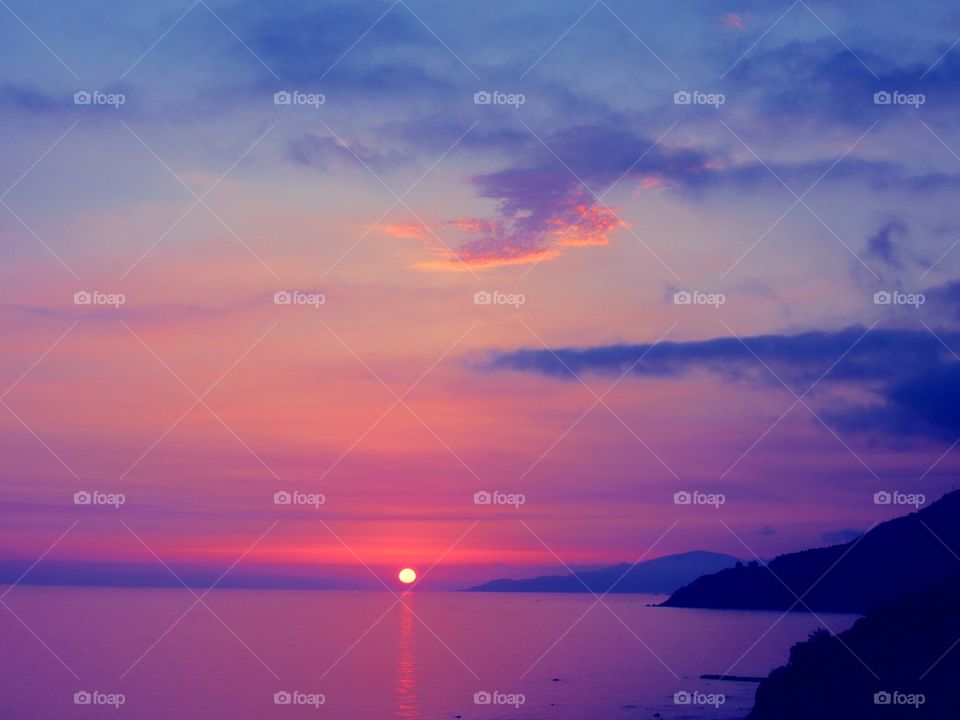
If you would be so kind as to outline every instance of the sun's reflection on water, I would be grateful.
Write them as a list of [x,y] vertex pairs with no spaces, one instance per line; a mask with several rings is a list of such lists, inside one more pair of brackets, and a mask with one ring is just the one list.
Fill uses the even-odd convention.
[[416,671],[416,662],[414,638],[414,625],[415,619],[412,611],[409,607],[412,603],[412,593],[404,593],[404,602],[400,604],[400,611],[396,674],[396,696],[397,700],[396,717],[405,720],[410,720],[421,717],[417,696]]

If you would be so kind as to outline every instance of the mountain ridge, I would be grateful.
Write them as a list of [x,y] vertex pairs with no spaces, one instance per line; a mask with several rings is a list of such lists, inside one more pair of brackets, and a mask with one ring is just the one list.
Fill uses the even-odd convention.
[[912,513],[877,524],[861,537],[846,543],[781,555],[766,564],[750,563],[703,576],[676,590],[662,605],[668,607],[691,607],[719,609],[803,610],[864,613],[875,605],[894,601],[904,593],[918,590],[948,580],[960,564],[950,548],[960,548],[960,491],[952,491],[937,501]]
[[583,593],[587,592],[640,593],[662,594],[669,593],[705,573],[714,572],[724,567],[732,567],[739,559],[728,555],[700,550],[665,556],[637,564],[623,563],[594,570],[576,571],[571,574],[542,576],[520,579],[496,579],[461,591],[466,592],[540,592]]
[[805,720],[809,718],[828,720],[911,718],[960,718],[960,696],[955,690],[957,676],[960,672],[960,654],[952,651],[952,645],[960,634],[960,578],[959,574],[950,580],[903,596],[895,602],[878,606],[848,629],[835,636],[823,629],[813,633],[809,639],[792,646],[787,664],[774,670],[758,686],[755,704],[747,720]]

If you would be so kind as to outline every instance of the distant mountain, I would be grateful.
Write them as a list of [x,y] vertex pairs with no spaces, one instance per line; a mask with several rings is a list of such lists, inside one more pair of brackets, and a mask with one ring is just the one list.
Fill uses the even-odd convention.
[[802,597],[805,604],[815,611],[863,612],[880,603],[891,602],[906,592],[915,591],[948,580],[960,567],[960,563],[949,548],[960,550],[960,491],[954,491],[924,509],[879,525],[859,539],[843,544],[779,556],[765,566],[754,562],[699,578],[676,591],[663,605],[673,607],[749,609],[803,610],[793,593]]
[[557,576],[544,576],[522,580],[499,579],[465,590],[480,592],[539,592],[576,593],[592,591],[596,593],[610,592],[619,593],[645,593],[662,594],[669,593],[699,576],[734,566],[739,560],[728,555],[703,551],[694,551],[663,557],[631,566],[625,563],[597,570]]
[[956,680],[960,675],[960,652],[951,648],[960,636],[960,576],[945,584],[907,595],[895,603],[880,607],[855,623],[852,628],[833,637],[823,629],[792,648],[788,664],[775,670],[758,686],[755,705],[747,720],[864,720],[902,718],[955,720],[960,717],[960,697]]

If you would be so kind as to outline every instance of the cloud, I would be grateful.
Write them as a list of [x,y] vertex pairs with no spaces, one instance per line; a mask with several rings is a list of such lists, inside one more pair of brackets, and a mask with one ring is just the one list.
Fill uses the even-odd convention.
[[725,14],[718,19],[724,27],[741,31],[746,31],[746,24],[744,19],[741,15],[731,12]]
[[[915,173],[901,163],[848,156],[837,165],[835,155],[797,162],[735,162],[730,154],[736,147],[709,150],[671,145],[669,137],[658,139],[633,129],[629,116],[611,115],[602,123],[574,126],[538,137],[530,133],[489,134],[464,141],[464,149],[500,153],[509,158],[506,168],[475,175],[468,179],[478,197],[497,202],[494,216],[475,219],[474,232],[444,236],[443,246],[424,236],[439,256],[420,267],[445,270],[527,263],[559,257],[568,248],[608,245],[613,232],[624,224],[613,209],[595,201],[614,187],[633,187],[638,191],[654,189],[677,193],[694,200],[710,189],[755,189],[764,185],[779,186],[770,169],[794,187],[812,183],[829,172],[831,181],[860,183],[878,191],[900,188],[919,193],[960,186],[960,175],[930,172]],[[896,236],[906,233],[906,226],[893,220],[868,240],[869,251],[888,263],[899,262]],[[458,221],[450,220],[430,226],[438,236]]]
[[960,279],[942,284],[926,291],[927,301],[931,304],[943,308],[948,312],[956,316],[960,310]]
[[[504,169],[472,176],[469,181],[480,198],[496,201],[496,216],[489,218],[462,218],[435,224],[420,235],[440,256],[419,266],[426,269],[445,270],[527,263],[558,257],[567,249],[609,245],[611,233],[625,224],[612,208],[597,199],[617,182],[640,177],[649,188],[651,180],[682,181],[684,185],[696,184],[718,167],[708,155],[687,148],[671,149],[657,145],[654,139],[612,126],[580,126],[550,135],[543,145],[535,136],[509,136],[518,160]],[[454,228],[462,234],[441,244],[434,241],[439,233]],[[401,236],[413,237],[408,228]]]
[[906,229],[903,224],[897,221],[890,221],[867,239],[867,255],[880,261],[889,267],[897,269],[901,268],[902,264],[898,257],[893,238],[894,234],[902,235],[906,233]]
[[[522,89],[550,120],[536,121],[524,114],[539,139],[511,117],[486,113],[480,127],[462,140],[457,152],[504,159],[504,167],[468,179],[476,197],[496,202],[495,210],[477,220],[476,230],[456,226],[459,218],[440,218],[418,235],[435,256],[419,264],[422,269],[447,271],[524,264],[558,258],[575,247],[606,246],[622,223],[614,211],[593,206],[594,196],[620,179],[629,188],[676,193],[694,201],[710,190],[779,187],[764,165],[744,156],[739,143],[721,131],[720,140],[712,143],[707,129],[694,148],[672,144],[672,136],[650,149],[665,128],[664,112],[676,112],[669,93],[648,93],[630,111],[612,98],[602,98],[571,83],[555,83],[533,74]],[[345,139],[351,130],[364,140],[349,138],[350,148],[372,168],[393,167],[442,152],[471,124],[474,79],[404,6],[354,4],[336,1],[317,11],[304,1],[290,0],[266,12],[242,4],[234,16],[245,40],[292,87],[328,93],[327,114],[347,109],[356,125],[348,129],[331,120]],[[879,89],[912,89],[925,69],[908,60],[893,65],[878,51],[872,54],[852,40],[854,51],[881,72],[877,81],[837,39],[821,28],[814,40],[764,41],[745,56],[728,79],[730,106],[742,109],[733,124],[751,143],[752,131],[779,117],[820,143],[824,129],[866,128],[870,119],[890,116],[889,109],[872,105],[872,94]],[[800,162],[764,157],[771,168],[798,192],[829,171],[828,183],[856,182],[874,190],[901,190],[916,193],[960,187],[960,175],[889,160],[866,159],[855,151],[834,168],[839,151],[831,138]],[[288,161],[329,173],[352,157],[336,140],[307,133],[289,141]],[[443,25],[450,18],[438,7],[433,18],[441,22],[443,38],[484,76],[529,60],[507,53],[490,68],[477,59],[476,41],[459,24]],[[703,17],[703,22],[732,29],[734,33],[715,33],[721,48],[739,44],[751,13],[764,8],[741,2],[735,11]],[[935,95],[951,97],[960,86],[960,60],[949,54],[921,85]],[[874,237],[871,251],[895,261],[896,228]],[[256,86],[257,97],[277,89],[271,77],[261,77]],[[816,125],[796,124],[797,117],[810,118]],[[686,112],[684,126],[697,122]]]
[[53,113],[67,106],[67,101],[61,98],[55,98],[37,89],[19,84],[3,83],[0,86],[0,105],[7,108],[13,108],[30,113]]
[[459,78],[463,71],[458,62],[402,4],[393,7],[381,3],[325,2],[322,8],[310,7],[310,2],[273,3],[257,9],[251,4],[237,17],[237,25],[244,27],[242,34],[252,49],[285,81],[312,88],[323,78],[323,86],[341,97],[345,94],[405,95],[449,87],[451,78]]
[[[857,386],[873,392],[876,402],[864,405],[850,405],[848,401],[837,401],[822,414],[830,423],[853,432],[892,434],[933,438],[950,442],[960,435],[960,362],[945,346],[960,348],[960,332],[901,329],[875,329],[868,332],[860,326],[836,331],[816,331],[793,335],[760,335],[740,339],[727,337],[685,342],[663,342],[658,344],[614,345],[587,348],[525,349],[492,353],[476,366],[487,371],[511,370],[568,379],[590,371],[620,376],[625,371],[641,377],[682,377],[698,371],[714,373],[733,383],[747,381],[779,387],[781,383],[765,368],[764,364],[799,394],[818,380],[823,387]],[[955,300],[960,296],[960,283],[935,289]]]
[[460,270],[522,264],[558,257],[564,249],[604,246],[610,243],[610,232],[625,224],[609,208],[591,203],[584,193],[574,192],[542,207],[502,208],[495,219],[462,217],[429,226],[417,223],[383,226],[383,230],[394,237],[420,240],[431,247],[437,257],[418,264],[418,268],[430,270]]
[[314,134],[307,134],[290,140],[288,147],[288,156],[295,164],[327,170],[346,164],[353,167],[359,166],[358,160],[371,167],[381,168],[396,165],[403,161],[404,155],[396,151],[382,151],[356,141],[349,143],[341,139],[330,136],[321,136]]
[[[510,115],[485,114],[481,126],[466,137],[456,151],[503,160],[505,167],[471,177],[468,182],[478,198],[494,201],[496,208],[485,217],[473,218],[484,230],[455,227],[458,218],[442,219],[421,236],[436,256],[420,265],[433,271],[491,267],[557,258],[575,248],[607,246],[622,223],[616,211],[594,206],[593,193],[602,193],[620,179],[625,187],[682,194],[695,200],[708,190],[777,187],[777,181],[753,157],[741,162],[743,148],[710,120],[722,139],[711,141],[710,130],[693,134],[700,147],[681,146],[672,140],[697,122],[686,110],[679,130],[652,148],[667,125],[663,113],[676,111],[669,92],[638,93],[636,104],[607,96],[571,82],[560,83],[533,73],[523,88],[540,114],[524,116],[549,149]],[[224,19],[283,82],[258,65],[243,46],[226,36],[227,48],[259,68],[243,78],[221,68],[192,77],[189,98],[171,114],[170,122],[191,122],[203,114],[278,113],[269,99],[275,90],[296,88],[328,94],[324,116],[350,146],[322,134],[292,130],[284,151],[285,161],[332,173],[359,158],[376,170],[436,158],[471,124],[476,80],[406,7],[335,0],[318,9],[305,0],[287,0],[268,7],[242,1],[225,10]],[[886,66],[854,44],[854,50],[880,69],[879,82],[850,53],[825,31],[814,40],[796,40],[775,46],[773,37],[753,48],[729,77],[730,108],[740,109],[731,122],[752,143],[752,131],[782,117],[818,140],[824,133],[794,121],[815,116],[822,125],[852,124],[863,130],[867,120],[891,110],[871,105],[875,90],[919,87],[932,95],[925,112],[960,90],[960,53],[950,53],[917,85],[924,68],[908,61]],[[801,163],[764,158],[775,172],[798,191],[830,170],[828,182],[857,181],[874,190],[901,189],[915,193],[960,186],[960,174],[858,157],[856,151],[831,170],[838,153],[833,142]],[[502,51],[495,61],[478,47],[477,33],[437,5],[428,17],[440,36],[486,79],[504,68],[529,66],[528,50]],[[0,91],[10,107],[45,113],[62,106],[36,90],[5,85]],[[741,3],[733,13],[703,15],[702,22],[716,31],[717,23],[740,32],[763,6]],[[156,95],[131,89],[128,112],[152,118],[158,107],[137,105],[136,98]],[[714,32],[719,47],[739,53],[740,33]],[[897,238],[878,236],[873,252],[895,259],[895,249],[881,246]],[[173,36],[203,52],[186,23]],[[531,18],[540,10],[535,4],[517,11]],[[585,51],[602,55],[606,48],[590,46]],[[222,47],[207,50],[219,59]],[[349,116],[349,127],[337,114]]]
[[[926,331],[877,329],[867,333],[863,327],[852,327],[837,331],[815,331],[793,335],[763,335],[744,338],[726,337],[684,342],[662,342],[658,344],[612,345],[587,348],[527,349],[494,353],[485,361],[485,368],[497,370],[518,370],[571,379],[577,374],[595,372],[619,375],[632,367],[632,374],[653,377],[676,377],[697,370],[709,370],[733,379],[740,379],[759,370],[766,374],[756,356],[786,380],[797,382],[813,381],[837,359],[848,353],[827,377],[832,380],[888,380],[899,374],[898,363],[928,366],[939,362],[945,351],[938,339]],[[956,333],[948,335],[951,340],[960,341]]]
[[[874,105],[873,94],[879,91],[925,94],[924,115],[956,118],[956,105],[952,100],[960,88],[960,56],[948,52],[932,70],[930,62],[949,49],[948,45],[938,46],[931,43],[922,55],[925,59],[891,63],[890,58],[897,57],[897,53],[882,54],[874,43],[867,47],[853,46],[851,52],[830,35],[812,40],[794,40],[772,48],[756,47],[737,67],[729,79],[736,85],[729,92],[742,99],[752,96],[760,113],[769,118],[815,118],[830,128],[838,123],[865,130],[872,120],[891,120],[890,107]],[[864,60],[876,76],[862,64],[858,57]]]
[[911,436],[927,436],[950,442],[957,440],[960,435],[960,362],[949,360],[919,369],[906,367],[900,368],[904,378],[890,381],[882,388],[882,401],[876,405],[854,407],[831,412],[827,419],[844,430],[865,433],[882,433],[896,437]]

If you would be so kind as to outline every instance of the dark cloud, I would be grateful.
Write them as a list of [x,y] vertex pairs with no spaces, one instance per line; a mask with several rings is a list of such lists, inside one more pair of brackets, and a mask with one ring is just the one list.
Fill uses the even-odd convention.
[[[867,405],[837,404],[822,411],[827,421],[854,432],[921,436],[953,441],[960,433],[960,362],[945,346],[960,348],[960,332],[940,330],[936,335],[927,330],[877,329],[867,332],[860,326],[837,331],[818,331],[792,335],[766,335],[743,338],[720,338],[698,341],[547,350],[529,349],[493,353],[478,365],[483,369],[531,372],[564,379],[591,372],[619,375],[628,371],[643,377],[682,377],[698,370],[718,374],[730,381],[748,381],[780,386],[764,364],[798,394],[819,379],[823,387],[855,385],[874,391],[877,402]],[[956,283],[936,290],[950,295],[960,294]]]
[[[945,349],[938,339],[926,331],[876,329],[868,333],[860,326],[837,331],[816,331],[793,335],[763,335],[744,338],[727,337],[685,342],[662,342],[656,345],[615,345],[587,348],[562,348],[554,350],[526,349],[493,354],[484,364],[491,369],[511,369],[573,379],[573,373],[597,372],[620,374],[632,367],[632,374],[657,377],[681,376],[695,370],[706,370],[722,374],[732,379],[739,379],[763,370],[757,356],[785,380],[801,383],[813,381],[842,355],[844,359],[834,367],[827,379],[834,381],[851,380],[861,382],[891,379],[899,374],[904,366],[929,366],[941,362]],[[955,342],[960,342],[960,335],[952,333],[945,335]]]
[[867,255],[882,262],[887,266],[896,269],[902,268],[902,262],[895,244],[894,236],[902,236],[906,234],[906,228],[900,221],[890,221],[867,239]]
[[876,405],[850,408],[829,413],[828,420],[842,429],[855,432],[884,433],[895,437],[912,436],[927,436],[950,442],[960,437],[960,362],[952,360],[920,369],[902,368],[903,377],[885,384],[882,391],[882,402]]

